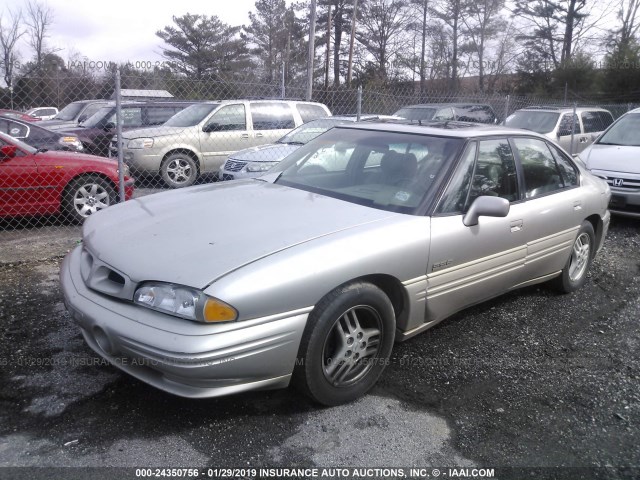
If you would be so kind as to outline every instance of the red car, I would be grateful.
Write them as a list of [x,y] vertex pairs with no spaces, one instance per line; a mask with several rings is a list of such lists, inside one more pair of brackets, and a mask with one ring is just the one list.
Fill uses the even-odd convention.
[[[118,198],[118,165],[114,160],[84,154],[59,151],[46,151],[38,150],[5,134],[0,132],[0,218],[30,215],[43,215],[61,213],[74,222],[80,222],[92,214],[117,202]],[[131,199],[134,189],[134,179],[129,177],[128,167],[125,171],[125,199]]]
[[40,121],[41,119],[32,115],[23,112],[7,109],[0,109],[0,115],[2,115],[13,118],[16,118],[20,120],[25,121],[33,122]]

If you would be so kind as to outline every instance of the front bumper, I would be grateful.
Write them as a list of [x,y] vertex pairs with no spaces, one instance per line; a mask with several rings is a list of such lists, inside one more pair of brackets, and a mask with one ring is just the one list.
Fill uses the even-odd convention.
[[593,173],[603,179],[609,184],[611,191],[611,199],[609,205],[610,212],[615,215],[624,216],[635,218],[640,218],[640,174],[615,172],[600,170],[592,170]]
[[72,318],[80,327],[86,342],[96,353],[118,368],[139,379],[169,393],[192,398],[215,397],[250,390],[281,388],[288,385],[295,363],[300,342],[310,308],[277,316],[216,325],[207,325],[180,319],[101,294],[87,288],[80,274],[81,245],[63,259],[60,277],[65,304]]
[[255,172],[247,172],[244,168],[238,171],[232,170],[226,170],[224,164],[220,169],[218,173],[218,179],[222,181],[228,180],[245,179],[256,178],[261,176],[267,173],[267,171]]

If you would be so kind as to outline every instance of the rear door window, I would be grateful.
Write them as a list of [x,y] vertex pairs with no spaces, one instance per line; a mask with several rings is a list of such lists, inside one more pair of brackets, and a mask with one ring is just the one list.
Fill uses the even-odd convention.
[[515,138],[513,141],[520,158],[524,178],[526,198],[530,199],[535,197],[562,189],[564,185],[563,179],[555,159],[545,141],[531,138]]

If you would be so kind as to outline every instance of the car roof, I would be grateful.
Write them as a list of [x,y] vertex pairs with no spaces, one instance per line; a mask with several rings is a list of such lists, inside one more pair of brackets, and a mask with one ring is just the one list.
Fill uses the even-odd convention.
[[455,138],[465,138],[484,137],[506,135],[510,136],[519,135],[534,136],[543,139],[548,139],[545,136],[528,130],[488,124],[479,124],[467,122],[455,121],[437,121],[435,122],[424,122],[422,125],[414,123],[397,122],[381,123],[376,122],[372,123],[367,122],[363,123],[345,124],[339,125],[334,128],[345,128],[400,133],[408,133],[437,136],[443,136]]
[[221,104],[239,102],[289,102],[301,104],[309,104],[325,106],[323,103],[311,101],[298,100],[275,98],[240,98],[236,99],[228,99],[214,100],[198,101],[194,103],[199,104]]
[[[572,106],[529,106],[516,111],[541,111],[569,113],[573,111],[574,107]],[[586,110],[593,111],[600,111],[610,113],[608,110],[598,107],[581,106],[575,108],[576,112],[581,112]]]
[[491,107],[487,104],[473,103],[462,103],[458,102],[456,103],[435,103],[423,104],[407,105],[400,108],[432,108],[453,107],[465,107],[480,106]]

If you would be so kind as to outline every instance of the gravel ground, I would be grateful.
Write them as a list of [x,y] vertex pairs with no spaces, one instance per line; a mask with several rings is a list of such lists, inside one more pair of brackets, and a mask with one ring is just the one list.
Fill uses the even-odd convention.
[[[362,466],[525,467],[529,470],[503,470],[500,478],[577,478],[638,478],[640,474],[640,328],[640,221],[614,219],[605,247],[593,264],[586,287],[570,295],[558,295],[543,286],[529,287],[460,313],[410,341],[395,346],[391,364],[372,393],[350,405],[324,410],[292,390],[253,393],[212,400],[188,400],[162,393],[108,366],[88,349],[64,309],[57,278],[61,256],[77,242],[79,231],[54,225],[35,230],[0,231],[0,467],[33,466],[138,466],[229,467]],[[3,468],[0,477],[30,478],[32,472]],[[581,471],[577,467],[601,468]]]

